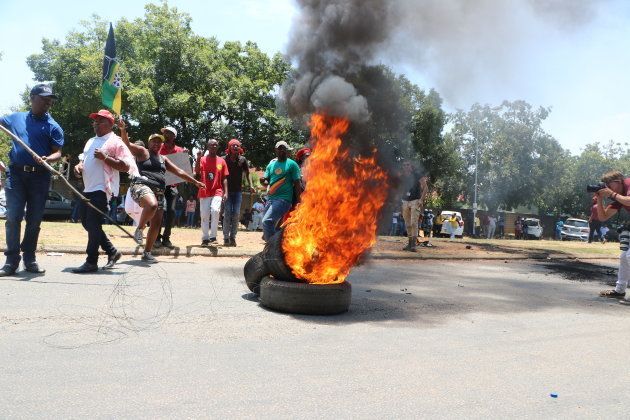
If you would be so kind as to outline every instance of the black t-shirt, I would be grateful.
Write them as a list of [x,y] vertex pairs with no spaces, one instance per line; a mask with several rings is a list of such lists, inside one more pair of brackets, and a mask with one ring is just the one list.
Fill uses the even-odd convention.
[[418,170],[414,170],[411,174],[408,175],[402,174],[402,182],[404,187],[403,192],[402,200],[406,201],[410,201],[420,199],[421,193],[419,183],[420,179],[426,175]]
[[239,155],[237,159],[233,160],[228,154],[224,158],[225,162],[226,161],[229,173],[228,178],[227,176],[228,190],[230,192],[238,192],[242,191],[242,181],[243,173],[249,173],[249,167],[247,163],[247,159],[243,156]]

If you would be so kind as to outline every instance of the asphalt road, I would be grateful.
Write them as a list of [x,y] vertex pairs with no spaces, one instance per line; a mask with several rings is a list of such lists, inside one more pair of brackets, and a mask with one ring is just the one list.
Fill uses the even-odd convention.
[[82,263],[81,256],[51,256],[39,258],[49,271],[45,276],[0,278],[0,367],[0,417],[5,418],[421,418],[524,418],[626,418],[630,385],[628,370],[630,335],[630,308],[597,297],[597,292],[614,279],[607,267],[586,264],[561,266],[529,261],[403,261],[381,260],[355,269],[349,279],[354,287],[351,311],[341,316],[319,317],[278,314],[260,307],[246,288],[242,275],[245,258],[165,258],[153,267],[125,257],[116,270],[92,275],[73,275],[65,268]]

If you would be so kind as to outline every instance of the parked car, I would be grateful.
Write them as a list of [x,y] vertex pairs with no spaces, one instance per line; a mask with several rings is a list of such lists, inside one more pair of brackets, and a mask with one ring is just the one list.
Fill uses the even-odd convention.
[[451,216],[454,213],[459,219],[461,221],[459,227],[456,228],[455,233],[456,236],[459,237],[463,236],[464,226],[463,219],[460,212],[454,211],[443,211],[440,213],[440,217],[443,221],[441,230],[439,235],[450,235],[450,231],[448,230],[447,221]]
[[6,218],[6,197],[4,188],[0,190],[0,218]]
[[50,190],[48,194],[43,215],[46,217],[63,217],[70,218],[72,211],[72,201],[68,199],[56,191]]
[[523,221],[523,234],[526,238],[541,239],[543,231],[543,228],[541,224],[539,219],[535,218],[525,218]]
[[588,221],[583,219],[569,218],[564,222],[560,235],[561,240],[578,239],[584,241],[588,241],[589,233],[590,231]]

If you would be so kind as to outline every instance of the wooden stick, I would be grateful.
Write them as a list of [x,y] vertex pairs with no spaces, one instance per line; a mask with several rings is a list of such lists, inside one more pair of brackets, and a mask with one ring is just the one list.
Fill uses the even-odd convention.
[[[102,211],[91,203],[89,199],[84,196],[75,188],[69,182],[61,173],[56,170],[44,160],[40,164],[50,172],[55,175],[61,178],[74,194],[79,197],[82,201],[100,214],[104,216],[127,235],[127,236],[134,240],[134,236],[126,230],[107,214]],[[15,142],[21,146],[38,162],[41,157],[34,152],[28,145],[4,126],[0,125],[0,129],[12,137]]]

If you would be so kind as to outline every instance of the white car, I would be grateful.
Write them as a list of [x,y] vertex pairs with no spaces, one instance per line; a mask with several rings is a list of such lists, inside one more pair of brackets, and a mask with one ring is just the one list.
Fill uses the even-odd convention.
[[464,226],[463,220],[460,212],[454,211],[443,211],[440,213],[440,217],[443,221],[440,233],[442,235],[450,235],[450,231],[448,227],[448,220],[454,213],[460,222],[460,224],[455,230],[455,236],[459,237],[463,236]]
[[561,240],[578,239],[584,241],[588,240],[590,230],[588,221],[583,219],[570,218],[565,221],[561,231],[560,236]]
[[540,220],[536,218],[525,218],[523,221],[523,234],[527,238],[541,239],[543,231],[543,228],[540,223]]

